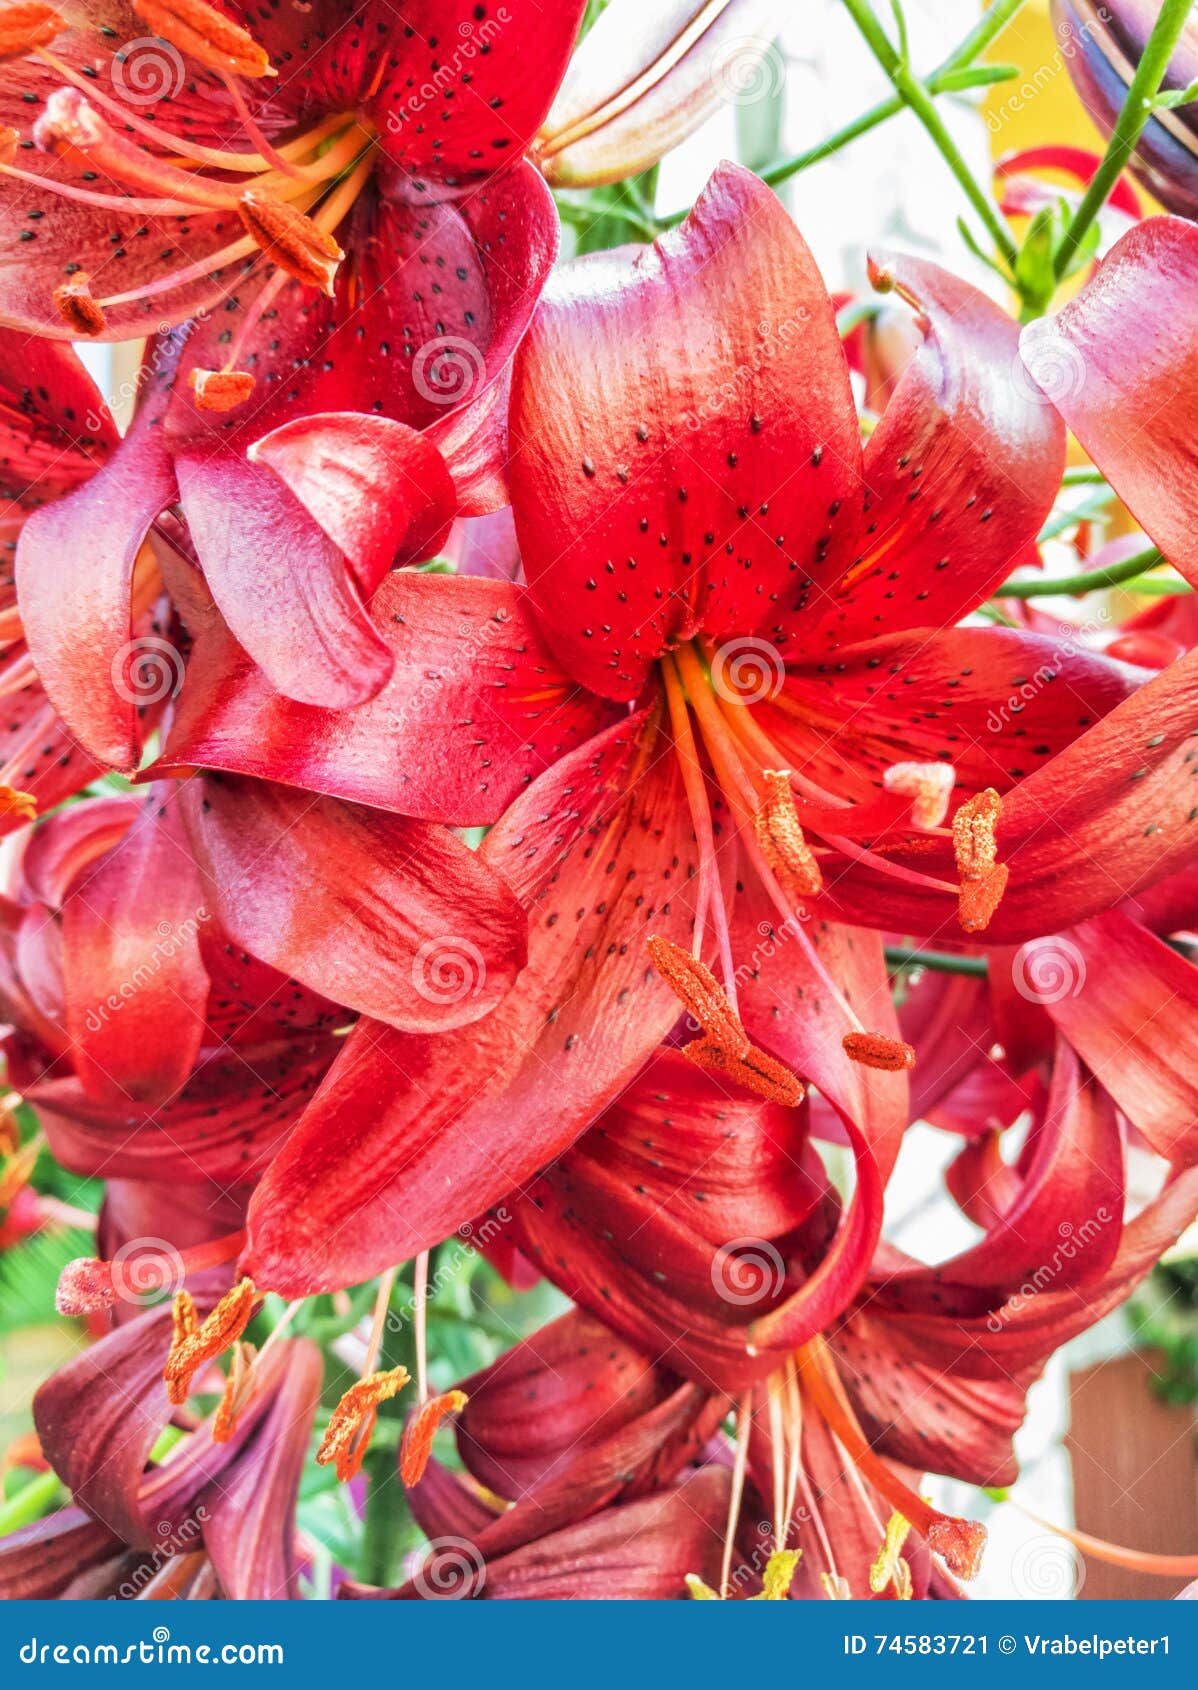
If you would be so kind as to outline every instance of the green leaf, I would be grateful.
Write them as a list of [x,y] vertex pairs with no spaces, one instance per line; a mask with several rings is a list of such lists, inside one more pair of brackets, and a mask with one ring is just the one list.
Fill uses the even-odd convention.
[[1185,88],[1176,90],[1161,90],[1149,103],[1153,109],[1175,109],[1198,99],[1198,78]]

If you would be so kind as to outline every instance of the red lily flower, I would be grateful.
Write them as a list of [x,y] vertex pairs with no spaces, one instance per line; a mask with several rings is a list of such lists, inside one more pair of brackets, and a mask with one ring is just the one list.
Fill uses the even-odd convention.
[[[994,305],[937,270],[900,261],[886,275],[925,312],[927,338],[862,457],[845,364],[830,305],[806,249],[775,198],[744,170],[721,168],[682,229],[634,259],[599,255],[567,268],[522,348],[513,375],[513,500],[529,591],[480,582],[412,581],[396,586],[397,663],[453,683],[416,707],[424,753],[394,779],[380,750],[395,720],[384,707],[306,721],[235,666],[223,686],[220,645],[201,633],[196,681],[164,764],[246,768],[419,814],[490,823],[549,755],[558,721],[580,738],[587,719],[600,731],[518,796],[481,848],[533,914],[529,971],[485,1035],[434,1047],[360,1031],[253,1208],[250,1258],[255,1279],[295,1289],[349,1282],[431,1243],[550,1161],[630,1078],[676,1019],[677,997],[646,974],[643,945],[653,935],[716,961],[723,1045],[668,945],[654,954],[709,1037],[691,1056],[736,1066],[753,1044],[808,1078],[866,1137],[884,1177],[906,1120],[901,1085],[862,1064],[901,1064],[876,938],[805,921],[808,905],[832,912],[865,887],[861,920],[910,900],[926,922],[950,919],[959,859],[968,921],[982,925],[1002,886],[991,826],[1001,791],[1129,694],[1136,674],[1081,653],[1067,661],[1068,689],[1042,685],[1023,712],[988,730],[995,691],[1043,668],[1050,655],[1036,637],[999,627],[934,630],[981,602],[1032,542],[1059,483],[1063,436],[1057,419],[1011,371],[1018,331]],[[477,667],[461,626],[487,627],[503,608],[497,668]],[[955,843],[943,825],[951,770],[966,804]],[[1044,923],[1047,909],[1014,889],[1018,920]],[[433,1106],[423,1078],[437,1063]],[[402,1205],[385,1195],[402,1176]]]
[[[66,273],[88,272],[103,334],[134,337],[157,325],[139,384],[139,416],[105,477],[28,531],[20,555],[20,589],[39,670],[63,715],[98,761],[131,770],[136,754],[130,711],[95,675],[128,640],[129,567],[149,523],[178,499],[201,562],[230,626],[278,690],[305,703],[340,708],[372,698],[390,675],[390,656],[366,607],[391,565],[434,555],[455,513],[493,503],[501,379],[553,260],[559,231],[550,193],[523,153],[562,73],[583,8],[579,0],[545,10],[521,0],[499,18],[455,0],[426,4],[404,18],[372,0],[351,15],[329,3],[260,20],[256,11],[190,0],[182,12],[154,19],[171,36],[159,53],[170,87],[148,122],[122,94],[131,72],[102,30],[121,40],[127,17],[73,31],[0,71],[0,89],[19,75],[33,121],[34,184],[14,183],[12,220],[37,217],[34,251],[6,317],[46,333],[79,334],[77,281],[63,322],[50,299]],[[237,18],[244,74],[232,75],[211,44]],[[77,560],[67,605],[46,579],[64,550]],[[121,193],[81,187],[99,169]],[[186,334],[160,331],[195,315]]]
[[319,1396],[320,1352],[306,1340],[286,1340],[263,1352],[255,1367],[252,1391],[225,1442],[213,1442],[214,1416],[195,1425],[169,1462],[154,1466],[149,1456],[172,1412],[160,1375],[171,1324],[169,1308],[144,1313],[67,1363],[37,1393],[33,1409],[43,1451],[74,1497],[74,1505],[0,1540],[0,1592],[7,1597],[156,1597],[221,1595],[234,1599],[278,1598],[296,1595],[295,1501]]
[[[347,806],[296,805],[291,791],[238,782],[238,790],[194,782],[184,791],[154,786],[147,799],[111,798],[81,803],[47,820],[26,845],[0,923],[10,1078],[37,1108],[55,1155],[74,1171],[140,1178],[237,1181],[257,1178],[336,1052],[353,1013],[319,990],[321,982],[352,999],[388,997],[399,1016],[433,1026],[487,1012],[523,961],[523,916],[505,889],[494,884],[462,845],[445,832],[369,812],[361,827]],[[238,879],[221,873],[221,842],[234,826],[255,843],[259,874]],[[179,812],[184,796],[193,809],[194,856]],[[462,900],[474,902],[480,922],[462,922]],[[251,943],[284,965],[279,971],[250,953]],[[326,873],[332,846],[339,866],[336,887]]]
[[[0,573],[0,692],[5,697],[6,727],[0,774],[0,833],[6,833],[80,789],[100,772],[54,711],[32,663],[18,606],[12,563],[20,533],[31,513],[68,493],[95,474],[117,444],[117,434],[108,409],[74,352],[66,346],[32,342],[25,336],[0,329],[0,432],[3,438],[3,470],[0,479],[0,544],[9,562]],[[125,657],[134,661],[153,652],[155,643],[145,625],[147,591],[139,585],[139,641],[131,642],[126,631]],[[105,685],[123,684],[127,677],[123,667]]]

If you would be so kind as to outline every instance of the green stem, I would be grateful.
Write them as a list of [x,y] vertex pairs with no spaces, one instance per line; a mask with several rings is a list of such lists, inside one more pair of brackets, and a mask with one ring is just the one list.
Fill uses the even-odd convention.
[[1066,468],[1062,478],[1062,486],[1091,485],[1105,485],[1105,478],[1101,471],[1091,466],[1075,466]]
[[993,595],[998,598],[1032,599],[1038,597],[1081,594],[1122,584],[1160,565],[1164,560],[1158,548],[1150,547],[1121,562],[1102,569],[1061,577],[1040,577],[1024,581],[1007,581]]
[[[825,159],[902,111],[906,103],[901,97],[893,96],[876,104],[813,147],[779,161],[760,172],[763,181],[775,187]],[[986,49],[1021,7],[1026,0],[995,0],[978,24],[953,52],[923,83],[929,96],[960,90],[965,86],[960,75]],[[1005,72],[995,70],[995,80],[1003,79]],[[683,213],[664,222],[680,221]]]
[[[403,1554],[415,1536],[411,1515],[397,1469],[397,1433],[412,1398],[402,1393],[379,1406],[377,1423],[365,1463],[369,1485],[366,1504],[361,1557],[363,1580],[386,1587],[397,1582]],[[410,1316],[411,1282],[399,1278],[394,1289],[382,1339],[377,1367],[384,1371],[404,1364],[412,1378],[416,1377],[414,1324]]]
[[986,958],[887,946],[884,950],[885,961],[890,969],[904,969],[918,967],[956,975],[985,977],[988,966]]
[[1064,234],[1053,264],[1058,281],[1066,272],[1072,256],[1107,199],[1124,167],[1129,161],[1152,110],[1152,102],[1159,91],[1175,48],[1190,15],[1192,0],[1164,0],[1131,83],[1102,160]]
[[43,1517],[61,1496],[62,1488],[57,1474],[52,1471],[35,1476],[11,1499],[0,1504],[0,1538]]
[[879,24],[868,0],[842,0],[880,65],[890,79],[903,103],[913,111],[934,143],[1008,265],[1014,266],[1019,250],[990,199],[974,178],[943,123],[927,86],[914,75]]

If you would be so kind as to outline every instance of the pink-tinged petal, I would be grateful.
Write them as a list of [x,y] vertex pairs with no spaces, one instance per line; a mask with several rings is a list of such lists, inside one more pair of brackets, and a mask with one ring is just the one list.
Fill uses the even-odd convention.
[[483,860],[446,829],[282,787],[210,774],[183,787],[184,814],[207,904],[234,942],[337,1003],[413,1032],[434,1032],[479,1020],[504,997],[526,960],[526,915],[508,888]]
[[385,579],[374,598],[374,614],[393,663],[391,677],[376,697],[352,710],[320,710],[279,696],[232,638],[221,616],[193,589],[184,613],[196,642],[159,769],[174,773],[199,765],[281,781],[312,791],[454,825],[491,824],[533,779],[613,721],[616,709],[576,686],[562,671],[540,634],[527,591],[503,583],[396,572]]
[[611,1506],[658,1490],[699,1457],[720,1428],[729,1406],[723,1397],[695,1384],[679,1384],[663,1401],[623,1427],[577,1451],[564,1470],[515,1498],[515,1505],[487,1528],[475,1547],[490,1560]]
[[[337,234],[353,262],[341,265],[332,300],[290,281],[264,305],[253,284],[195,327],[189,337],[181,378],[193,368],[221,369],[227,358],[226,336],[240,336],[238,366],[255,375],[252,401],[224,415],[199,411],[181,379],[168,430],[174,448],[202,452],[218,441],[241,456],[260,436],[295,417],[348,410],[387,417],[420,429],[444,430],[444,438],[432,437],[460,478],[466,509],[495,501],[503,415],[486,400],[492,386],[499,387],[556,256],[560,230],[552,196],[540,175],[522,160],[465,196],[444,197],[429,183],[417,185],[380,165]],[[460,430],[448,423],[459,411],[464,412]]]
[[73,1042],[72,1062],[85,1092],[98,1102],[158,1104],[178,1091],[190,1075],[204,1035],[209,983],[200,955],[199,931],[209,914],[170,786],[154,787],[128,835],[98,865],[79,876],[63,907],[67,1031]]
[[1110,911],[1089,920],[1059,939],[1047,938],[1030,946],[1026,969],[1033,982],[1040,967],[1055,968],[1059,989],[1045,992],[1045,1009],[1120,1107],[1158,1153],[1182,1168],[1198,1162],[1198,968],[1121,912]]
[[615,0],[597,18],[574,55],[533,150],[549,180],[560,186],[592,186],[620,180],[650,168],[732,97],[748,98],[759,85],[764,91],[782,71],[764,58],[785,22],[785,9],[775,0],[720,0],[714,7],[699,0],[671,0],[650,8],[634,0]]
[[469,1401],[455,1421],[459,1453],[470,1474],[496,1494],[514,1499],[564,1472],[587,1451],[654,1409],[670,1395],[678,1379],[650,1362],[596,1318],[575,1309],[524,1339],[486,1368],[461,1383]]
[[754,631],[781,640],[783,606],[802,605],[816,575],[839,574],[852,555],[860,482],[860,443],[847,370],[830,303],[809,251],[774,195],[744,169],[726,163],[717,170],[684,224],[648,249],[594,255],[562,268],[551,283],[513,369],[509,482],[525,570],[548,634],[570,673],[604,696],[629,700],[638,694],[656,657],[699,628],[716,635]]
[[705,1468],[670,1491],[602,1511],[590,1519],[561,1530],[488,1564],[486,1595],[489,1600],[667,1600],[684,1598],[688,1574],[718,1586],[731,1478],[726,1469]]
[[732,954],[751,965],[737,985],[741,1014],[752,1037],[817,1088],[843,1119],[852,1121],[864,1136],[884,1183],[892,1168],[909,1118],[906,1073],[873,1070],[851,1060],[843,1047],[844,1036],[861,1027],[896,1040],[899,1034],[879,933],[824,922],[782,921],[755,881],[738,892],[733,921]]
[[171,1336],[171,1309],[166,1305],[113,1332],[66,1363],[38,1389],[33,1402],[34,1419],[42,1449],[63,1482],[94,1517],[130,1545],[150,1547],[156,1538],[140,1497],[143,1474],[152,1448],[172,1413],[161,1376]]
[[0,417],[0,519],[14,514],[8,503],[26,510],[51,501],[90,476],[116,445],[119,437],[108,408],[74,350],[59,343],[34,339],[25,334],[0,329],[0,395],[3,399],[3,413]]
[[[1008,944],[1060,931],[1178,871],[1192,859],[1198,837],[1198,655],[1192,652],[1147,682],[1006,795],[998,831],[999,858],[1009,867],[1008,887],[985,933],[986,943]],[[872,871],[856,870],[839,878],[833,892],[836,905],[853,920],[884,919],[889,930],[934,937],[959,931],[954,896],[913,887]],[[951,854],[942,860],[928,854],[909,859],[913,869],[952,876]]]
[[881,1452],[894,1459],[978,1485],[1003,1486],[1013,1483],[1019,1472],[1011,1442],[1026,1413],[1026,1386],[1016,1379],[988,1378],[983,1381],[959,1376],[950,1369],[921,1356],[901,1317],[889,1318],[868,1307],[851,1315],[830,1341],[842,1377],[866,1435]]
[[447,535],[455,507],[455,490],[444,460],[435,447],[409,427],[385,417],[343,413],[300,417],[275,429],[249,447],[248,458],[273,470],[350,562],[363,592],[370,594],[390,568],[429,557],[439,550]]
[[909,1078],[911,1119],[922,1119],[958,1086],[977,1065],[987,1063],[987,1052],[993,1041],[986,981],[927,969],[917,981],[908,984],[898,1011],[899,1035],[916,1050],[916,1064]]
[[367,611],[343,555],[272,472],[227,452],[179,454],[176,465],[183,508],[206,579],[229,627],[277,691],[300,702],[336,710],[373,698],[391,675],[391,658]]
[[[16,578],[22,623],[38,675],[58,713],[95,762],[130,772],[141,754],[137,714],[138,687],[129,681],[129,664],[139,653],[131,641],[131,594],[134,565],[150,524],[176,496],[175,476],[163,447],[161,430],[162,388],[170,373],[169,361],[161,369],[125,439],[97,475],[66,497],[32,515],[24,526],[18,545]],[[173,667],[178,654],[147,647]],[[64,591],[64,558],[69,561]]]
[[350,1284],[435,1242],[493,1205],[563,1150],[625,1086],[678,1017],[677,1000],[652,969],[645,945],[650,933],[688,944],[693,925],[696,848],[675,762],[659,738],[656,707],[616,725],[542,775],[486,838],[479,855],[506,878],[530,916],[528,967],[500,1006],[468,1033],[423,1040],[365,1023],[356,1028],[317,1099],[254,1198],[246,1262],[257,1284],[307,1290]]
[[1102,1276],[1119,1248],[1123,1219],[1125,1161],[1122,1128],[1110,1097],[1081,1066],[1067,1044],[1058,1042],[1051,1089],[1042,1121],[1038,1122],[1025,1153],[1026,1165],[1016,1198],[980,1242],[932,1270],[928,1282],[1005,1287],[1050,1265],[1056,1289]]
[[1009,886],[990,931],[995,938],[1021,938],[1066,927],[1166,877],[1192,859],[1198,838],[1198,656],[1191,653],[1149,681],[1046,766],[1016,788],[1006,801],[999,831],[1000,857],[1011,865]]
[[[1020,174],[1026,171],[1045,170],[1068,175],[1083,188],[1089,185],[1101,161],[1100,153],[1059,143],[1026,148],[1003,155],[996,163],[994,173],[1003,193],[1001,208],[1007,215],[1032,214],[1042,206],[1061,197],[1054,183],[1025,178]],[[1144,214],[1139,194],[1127,176],[1119,176],[1111,192],[1107,203],[1128,218],[1138,221]]]
[[1118,1253],[1101,1279],[1057,1291],[1051,1283],[1038,1290],[1034,1285],[1016,1287],[1005,1303],[989,1310],[942,1316],[915,1314],[902,1316],[904,1340],[943,1372],[956,1373],[988,1381],[1034,1375],[1060,1346],[1119,1306],[1198,1215],[1198,1169],[1190,1169],[1177,1176],[1125,1226]]
[[836,661],[790,670],[779,698],[759,706],[763,726],[804,761],[794,764],[832,791],[846,795],[845,763],[864,796],[880,796],[884,767],[898,761],[952,762],[959,786],[954,801],[991,785],[1001,792],[1039,768],[1135,691],[1143,673],[1060,640],[1003,627],[956,627],[883,636],[838,652]]
[[825,1177],[818,1156],[807,1147],[804,1113],[764,1102],[700,1070],[675,1050],[662,1051],[586,1135],[525,1190],[504,1202],[514,1211],[524,1249],[552,1283],[643,1351],[701,1382],[733,1391],[770,1368],[770,1358],[753,1361],[746,1342],[747,1323],[781,1297],[787,1280],[785,1239],[814,1211],[824,1195]]
[[510,507],[474,518],[462,519],[455,524],[446,543],[445,554],[454,564],[459,576],[501,580],[517,583],[522,581],[522,568]]
[[[0,704],[0,783],[33,795],[40,815],[81,789],[103,772],[102,766],[89,756],[57,715],[40,684],[36,683],[4,696]],[[24,818],[16,811],[0,817],[0,836],[22,825]]]
[[1198,228],[1188,220],[1161,217],[1147,220],[1125,234],[1105,258],[1080,294],[1047,323],[1029,324],[1023,335],[1024,359],[1033,377],[1040,371],[1044,387],[1073,432],[1161,551],[1191,583],[1198,583],[1198,431],[1194,421],[1198,400]]
[[749,1337],[756,1349],[794,1349],[831,1325],[861,1288],[881,1236],[884,1199],[884,1176],[868,1143],[852,1121],[845,1118],[845,1128],[855,1163],[856,1182],[851,1198],[822,1257],[803,1285],[749,1327]]
[[1059,417],[1019,366],[1017,323],[976,289],[928,262],[888,255],[873,262],[875,286],[897,290],[919,313],[925,335],[865,449],[866,527],[860,555],[827,599],[813,606],[819,625],[803,637],[813,646],[849,643],[881,632],[954,623],[990,596],[1035,538],[1057,494],[1064,465],[1065,433]]
[[288,1040],[237,1051],[224,1047],[202,1054],[193,1078],[178,1096],[156,1110],[129,1104],[119,1109],[97,1105],[85,1096],[77,1080],[56,1074],[39,1080],[31,1076],[26,1092],[58,1162],[83,1177],[192,1183],[253,1181],[264,1172],[345,1042],[328,1036]]
[[68,1507],[0,1538],[0,1600],[47,1600],[64,1597],[73,1581],[91,1569],[117,1559],[124,1547],[120,1539],[81,1508]]
[[[464,518],[503,515],[511,527],[511,516],[505,469],[509,454],[507,420],[510,392],[510,364],[498,380],[487,386],[478,398],[424,429],[425,438],[438,448],[449,470],[455,490],[457,514]],[[503,578],[516,579],[514,570],[503,573]],[[462,567],[461,573],[487,573]]]
[[[585,10],[585,0],[559,0],[551,7],[524,0],[505,6],[479,6],[472,0],[417,0],[404,6],[401,32],[392,12],[378,8],[396,37],[380,76],[373,51],[363,56],[362,75],[372,91],[365,106],[387,154],[407,169],[457,182],[495,171],[523,153],[545,115],[564,72]],[[364,25],[358,42],[372,39]]]
[[271,1377],[269,1365],[257,1364],[256,1392],[268,1395],[269,1407],[232,1466],[203,1494],[203,1541],[226,1599],[239,1601],[298,1598],[295,1538],[295,1511],[300,1482],[306,1466],[309,1438],[319,1401],[323,1367],[320,1349],[307,1338],[283,1344],[277,1376]]

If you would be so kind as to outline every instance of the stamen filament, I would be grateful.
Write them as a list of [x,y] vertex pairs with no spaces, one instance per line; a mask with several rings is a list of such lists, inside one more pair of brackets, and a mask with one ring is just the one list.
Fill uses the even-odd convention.
[[752,1424],[752,1405],[750,1396],[746,1395],[738,1405],[736,1421],[736,1451],[733,1465],[727,1524],[721,1566],[720,1593],[721,1599],[727,1599],[733,1551],[744,1491]]
[[666,660],[661,666],[675,747],[700,854],[700,883],[693,944],[695,958],[701,956],[706,922],[710,915],[719,950],[726,989],[735,1009],[736,1003],[735,976],[727,919],[720,888],[712,819],[706,788],[706,779],[692,730],[681,677],[672,661]]
[[796,1356],[804,1389],[853,1462],[896,1511],[900,1512],[943,1558],[953,1573],[967,1580],[976,1577],[987,1533],[980,1523],[945,1515],[911,1490],[871,1446],[859,1424],[841,1384],[822,1337],[816,1336],[801,1347]]

